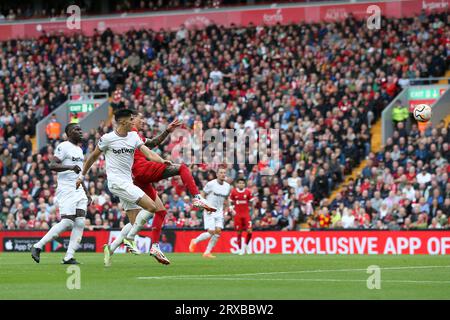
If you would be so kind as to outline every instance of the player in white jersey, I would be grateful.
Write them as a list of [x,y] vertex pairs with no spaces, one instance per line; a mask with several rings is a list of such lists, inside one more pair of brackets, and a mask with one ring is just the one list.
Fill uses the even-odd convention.
[[194,252],[197,243],[204,240],[210,239],[206,249],[203,255],[206,258],[216,258],[211,253],[219,238],[222,230],[224,227],[224,208],[225,200],[228,198],[231,191],[231,185],[226,182],[226,168],[220,168],[217,173],[217,178],[208,182],[205,186],[203,191],[206,195],[206,199],[211,205],[217,209],[217,211],[212,213],[205,211],[203,215],[204,221],[204,227],[207,231],[202,233],[198,237],[191,240],[189,248],[190,252]]
[[74,257],[74,254],[80,244],[85,224],[85,216],[90,198],[86,189],[75,189],[75,183],[83,167],[84,154],[79,144],[81,142],[83,134],[81,128],[78,124],[70,124],[64,129],[68,137],[68,141],[63,142],[58,145],[55,150],[54,157],[49,166],[51,170],[58,172],[57,178],[56,203],[59,208],[61,217],[61,221],[52,227],[44,237],[32,247],[31,252],[32,257],[38,264],[40,261],[40,253],[47,242],[57,238],[60,233],[67,230],[72,229],[69,245],[66,255],[62,262],[64,264],[78,264]]
[[[146,158],[152,161],[162,163],[172,164],[170,161],[162,159],[159,155],[147,148],[137,132],[132,131],[133,121],[133,111],[128,109],[122,109],[116,112],[114,116],[117,124],[117,128],[113,132],[103,135],[100,139],[95,149],[86,160],[85,165],[77,180],[76,184],[77,188],[81,185],[84,177],[92,165],[98,159],[102,152],[105,153],[106,169],[109,190],[120,199],[124,210],[125,210],[132,226],[135,222],[136,216],[140,210],[136,210],[135,206],[136,204],[143,209],[153,213],[157,210],[157,206],[153,200],[141,189],[133,184],[132,173],[132,167],[134,160],[134,153],[137,148],[144,154]],[[134,240],[128,240],[131,247],[138,251],[137,246]],[[105,255],[105,267],[110,265],[110,255]],[[158,247],[158,255],[165,256]],[[129,230],[122,230],[124,235],[128,234]]]

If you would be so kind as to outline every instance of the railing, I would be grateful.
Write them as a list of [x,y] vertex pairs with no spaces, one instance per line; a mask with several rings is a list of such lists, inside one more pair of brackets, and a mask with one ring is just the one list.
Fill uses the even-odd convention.
[[70,101],[85,100],[91,100],[104,99],[108,99],[109,97],[108,93],[104,92],[90,92],[88,93],[80,93],[78,94],[74,93],[70,93],[69,95],[69,99]]
[[412,86],[421,85],[439,84],[443,79],[448,84],[450,84],[450,77],[431,77],[429,78],[419,78],[403,79],[409,81],[403,85],[402,86],[403,88]]

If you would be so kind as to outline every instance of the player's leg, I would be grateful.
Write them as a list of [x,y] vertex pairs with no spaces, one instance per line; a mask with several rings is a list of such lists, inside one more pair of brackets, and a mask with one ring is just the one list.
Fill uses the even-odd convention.
[[[215,258],[215,256],[211,254],[212,249],[214,248],[216,244],[219,239],[221,234],[222,226],[220,223],[221,222],[216,222],[216,228],[214,233],[209,241],[206,249],[203,255],[203,257],[208,258]],[[216,219],[216,221],[220,220],[221,219]]]
[[117,248],[123,243],[125,238],[129,232],[132,227],[131,223],[127,223],[121,230],[118,237],[109,245],[107,244],[104,245],[104,263],[107,268],[111,265],[111,257],[114,253]]
[[203,215],[204,226],[205,232],[202,233],[198,236],[190,241],[189,250],[190,252],[194,252],[197,244],[198,243],[202,241],[210,239],[214,234],[215,232],[214,218],[211,213],[204,212]]
[[126,237],[130,231],[138,213],[142,207],[139,203],[141,202],[149,211],[154,211],[154,202],[138,187],[131,183],[126,183],[122,185],[114,184],[108,187],[112,193],[119,198],[125,211],[126,211],[130,221],[121,231],[119,236],[110,246],[106,244],[104,246],[104,260],[105,266],[111,266],[111,256],[123,241],[132,252],[138,254],[139,251],[135,242],[126,240]]
[[61,216],[61,220],[50,229],[43,238],[33,245],[31,249],[31,255],[34,261],[38,263],[40,262],[40,253],[46,244],[52,240],[57,238],[59,235],[61,233],[72,228],[74,223],[76,203],[74,201],[70,191],[62,191],[57,192],[57,203]]
[[[128,235],[127,234],[127,239],[134,239],[136,235],[143,227],[153,213],[139,207],[136,205],[132,207],[138,209],[137,214],[133,220],[133,226]],[[152,184],[148,184],[144,187],[138,184],[135,185],[140,188],[155,202],[156,208],[155,216],[158,211],[165,209],[161,200],[160,203],[156,203],[157,193]]]
[[[142,209],[140,208],[136,205],[136,208],[134,208],[126,210],[126,213],[128,218],[130,222],[129,223],[131,227],[127,227],[126,231],[128,231],[124,236],[122,241],[131,253],[138,255],[140,254],[140,252],[138,248],[135,240],[135,236],[139,230],[140,230],[138,225],[136,223],[136,219],[139,213]],[[130,234],[133,229],[134,227],[134,230],[132,234]],[[122,231],[121,234],[122,236]]]
[[155,203],[157,208],[153,219],[152,226],[152,233],[151,237],[152,241],[152,245],[150,251],[150,255],[152,256],[159,262],[166,265],[171,264],[169,260],[160,249],[159,245],[159,241],[161,234],[162,227],[164,223],[165,215],[166,217],[167,212],[162,201],[156,193]]
[[242,236],[243,230],[242,226],[241,217],[237,215],[235,215],[234,220],[234,226],[235,230],[237,233],[237,239],[238,251],[235,253],[241,253],[242,249]]
[[247,226],[247,228],[246,233],[247,233],[246,237],[245,242],[242,249],[243,253],[251,254],[250,246],[249,244],[252,237],[252,232],[253,232],[252,228],[252,224],[250,219],[248,219]]
[[[127,216],[129,217],[132,227],[129,231],[124,240],[124,243],[133,254],[140,254],[135,238],[136,233],[139,231],[141,226],[136,223],[136,218],[142,208],[147,211],[152,212],[156,212],[156,204],[143,190],[136,186],[132,184],[129,191],[131,194],[131,198],[137,198],[137,200],[133,202],[127,201],[126,204],[124,202],[124,208],[127,212]],[[134,235],[129,233],[133,230]],[[137,204],[140,208],[136,209]]]
[[31,249],[31,253],[33,260],[39,263],[40,261],[40,253],[45,245],[52,240],[58,238],[59,234],[67,230],[70,230],[73,226],[73,221],[69,218],[62,215],[61,221],[53,226],[46,234],[43,238],[33,245]]
[[195,181],[189,168],[184,164],[173,164],[171,165],[166,165],[161,177],[163,179],[167,179],[167,178],[179,175],[183,183],[186,187],[193,198],[194,196],[193,202],[193,206],[204,209],[211,212],[215,212],[217,209],[210,205],[207,200],[202,197],[195,183]]
[[85,225],[85,219],[86,211],[82,209],[76,209],[76,217],[75,217],[69,243],[68,249],[64,258],[63,261],[64,264],[79,264],[74,257],[75,252],[79,247],[81,242],[84,229]]
[[239,249],[238,250],[236,253],[241,253],[242,251],[242,230],[237,230],[237,244]]

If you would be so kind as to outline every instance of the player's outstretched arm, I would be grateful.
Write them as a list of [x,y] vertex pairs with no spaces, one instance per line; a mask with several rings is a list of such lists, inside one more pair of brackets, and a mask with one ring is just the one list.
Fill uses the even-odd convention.
[[165,160],[162,158],[156,153],[149,149],[146,145],[142,144],[139,148],[139,149],[149,161],[151,161],[161,163],[172,164],[169,160]]
[[84,166],[82,172],[81,172],[79,177],[76,182],[76,188],[78,189],[82,182],[83,177],[85,176],[93,164],[94,163],[95,163],[101,154],[103,152],[98,148],[100,147],[96,146],[95,150],[89,155],[84,164]]
[[161,144],[168,136],[171,133],[178,127],[181,126],[182,122],[177,119],[176,119],[169,124],[166,130],[161,133],[155,137],[151,139],[147,139],[145,143],[146,146],[150,149],[152,149],[157,146]]
[[78,174],[79,172],[80,174],[81,168],[77,165],[63,165],[61,160],[58,158],[56,157],[55,156],[49,165],[50,170],[58,172],[62,172],[64,171],[71,170]]

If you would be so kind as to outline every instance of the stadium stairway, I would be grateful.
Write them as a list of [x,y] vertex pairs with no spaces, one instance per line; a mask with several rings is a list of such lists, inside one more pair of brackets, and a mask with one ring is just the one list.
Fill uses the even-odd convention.
[[[382,143],[382,127],[381,116],[376,123],[371,127],[371,152],[377,153],[381,149]],[[347,185],[351,178],[355,180],[366,166],[367,160],[363,160],[357,168],[354,168],[350,174],[346,176],[344,182],[339,185],[332,193],[328,199],[330,201],[334,200],[337,194],[343,190],[343,186]],[[448,70],[445,75],[445,78],[439,81],[439,84],[447,84],[450,77],[450,70]],[[444,120],[446,126],[450,121],[450,114]]]
[[[375,153],[381,149],[382,143],[382,133],[381,129],[382,125],[381,116],[371,128],[371,151]],[[337,194],[342,191],[343,187],[348,184],[351,178],[355,180],[359,175],[367,164],[367,160],[362,160],[358,167],[354,168],[351,173],[346,176],[344,180],[332,193],[328,199],[330,202],[334,200]]]

